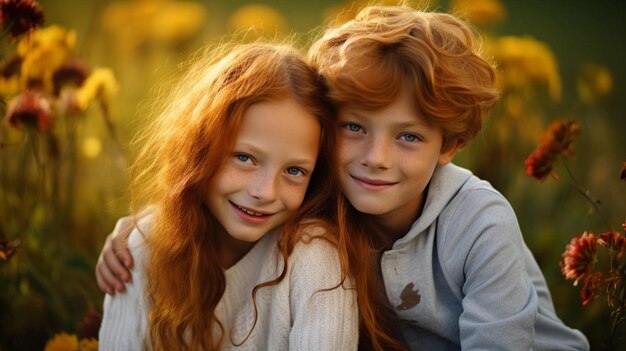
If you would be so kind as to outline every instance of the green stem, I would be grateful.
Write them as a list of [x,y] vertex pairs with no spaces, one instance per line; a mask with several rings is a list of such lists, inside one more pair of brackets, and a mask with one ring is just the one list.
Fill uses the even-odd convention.
[[573,184],[572,185],[575,190],[587,200],[596,211],[604,223],[608,228],[610,232],[614,232],[613,231],[612,227],[603,215],[598,205],[598,201],[590,196],[588,192],[583,190],[579,183],[577,181],[575,177],[564,158],[561,159],[568,173]]

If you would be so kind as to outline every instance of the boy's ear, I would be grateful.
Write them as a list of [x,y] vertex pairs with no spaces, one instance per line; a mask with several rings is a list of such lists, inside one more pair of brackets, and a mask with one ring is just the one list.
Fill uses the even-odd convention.
[[440,152],[438,163],[441,165],[445,165],[452,161],[453,158],[461,146],[461,143],[458,141],[452,145],[445,151]]

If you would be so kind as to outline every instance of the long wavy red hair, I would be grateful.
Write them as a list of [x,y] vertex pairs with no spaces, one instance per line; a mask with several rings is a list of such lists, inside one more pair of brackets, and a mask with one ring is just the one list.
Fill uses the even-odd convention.
[[[287,258],[298,241],[302,227],[313,223],[326,227],[329,234],[326,239],[338,245],[341,253],[344,240],[338,236],[333,224],[336,220],[338,184],[334,175],[335,115],[326,98],[326,91],[318,75],[298,51],[286,45],[252,43],[244,45],[221,44],[207,49],[195,59],[185,75],[177,82],[156,109],[155,117],[135,141],[140,148],[133,170],[131,189],[131,210],[136,214],[150,205],[154,214],[154,222],[147,242],[152,255],[147,266],[150,340],[154,349],[175,350],[218,350],[229,335],[215,314],[215,309],[225,290],[225,276],[215,258],[219,249],[214,229],[220,226],[203,203],[207,188],[220,166],[230,154],[244,113],[248,107],[258,102],[292,98],[317,117],[322,128],[322,143],[315,170],[300,210],[283,227],[279,242],[285,265],[283,274],[275,280],[255,287],[251,299],[260,287],[278,283],[287,271]],[[344,277],[347,271],[347,259],[345,253],[341,258]]]
[[[414,98],[415,106],[429,123],[440,128],[444,136],[444,150],[458,144],[462,146],[474,138],[481,128],[484,115],[493,107],[498,97],[493,66],[480,55],[480,46],[475,33],[468,24],[450,14],[420,11],[406,6],[368,6],[352,20],[339,27],[329,29],[309,49],[309,61],[327,81],[330,99],[340,109],[345,106],[374,110],[383,108],[394,102],[404,90],[410,92]],[[339,209],[343,213],[339,218],[340,231],[350,232],[346,242],[349,258],[350,272],[356,280],[361,321],[362,348],[385,349],[406,349],[393,336],[394,331],[389,328],[396,315],[389,307],[378,267],[381,253],[387,244],[383,233],[375,231],[374,218],[359,212],[342,196]]]

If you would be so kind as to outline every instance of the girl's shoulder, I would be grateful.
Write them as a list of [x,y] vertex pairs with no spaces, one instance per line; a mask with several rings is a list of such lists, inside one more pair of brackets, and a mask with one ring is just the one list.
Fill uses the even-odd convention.
[[299,239],[296,243],[289,257],[290,267],[290,273],[310,277],[326,277],[336,283],[338,278],[343,276],[342,261],[347,261],[346,255],[342,255],[337,244],[337,238],[333,226],[322,221],[312,220],[302,225]]
[[309,255],[329,257],[336,256],[338,251],[336,231],[333,225],[323,220],[313,219],[309,219],[300,224],[298,238],[295,244],[292,256],[305,255]]

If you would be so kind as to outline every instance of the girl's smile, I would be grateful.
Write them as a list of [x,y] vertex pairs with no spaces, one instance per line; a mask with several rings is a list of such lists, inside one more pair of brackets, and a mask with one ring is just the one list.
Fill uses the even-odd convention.
[[271,230],[281,225],[300,207],[316,163],[319,148],[321,129],[318,119],[292,99],[283,99],[278,101],[259,102],[248,107],[244,114],[231,156],[226,159],[209,187],[206,202],[210,211],[223,228],[226,236],[230,236],[233,240],[248,243],[254,243]]
[[265,213],[238,205],[234,203],[230,202],[234,210],[241,216],[244,221],[255,224],[265,223],[267,221],[275,214],[273,213]]

